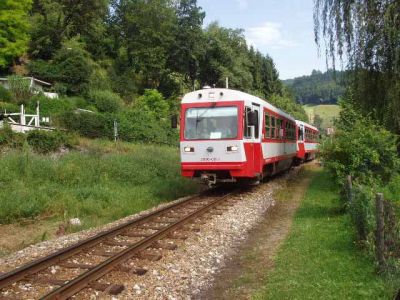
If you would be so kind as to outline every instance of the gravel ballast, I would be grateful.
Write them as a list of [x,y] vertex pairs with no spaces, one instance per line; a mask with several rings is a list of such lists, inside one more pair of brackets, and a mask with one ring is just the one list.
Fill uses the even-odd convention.
[[[160,250],[163,256],[160,260],[155,262],[144,260],[132,261],[132,264],[148,269],[147,273],[142,276],[132,275],[128,273],[116,272],[111,273],[102,278],[101,282],[124,284],[125,290],[120,294],[112,297],[92,290],[87,290],[79,294],[77,298],[90,298],[95,299],[101,297],[120,299],[186,299],[195,298],[201,291],[210,287],[217,272],[223,267],[230,262],[237,247],[247,238],[249,233],[265,215],[266,211],[275,204],[273,197],[273,191],[281,186],[283,181],[297,174],[299,167],[282,176],[238,194],[231,195],[234,205],[226,207],[222,215],[208,215],[202,218],[196,226],[200,228],[199,232],[189,232],[187,240],[172,240],[179,247],[175,250]],[[5,258],[0,259],[0,272],[6,272],[22,264],[38,258],[62,248],[94,235],[102,231],[141,216],[169,204],[164,204],[150,210],[122,219],[99,228],[81,232],[31,246]],[[185,200],[181,199],[173,202]]]

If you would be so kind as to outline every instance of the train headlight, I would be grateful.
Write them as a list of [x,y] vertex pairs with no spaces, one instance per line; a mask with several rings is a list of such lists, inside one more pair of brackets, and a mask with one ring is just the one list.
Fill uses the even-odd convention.
[[184,147],[184,152],[191,153],[195,152],[194,151],[194,147]]
[[227,152],[237,152],[239,150],[238,147],[239,146],[228,146],[227,148]]

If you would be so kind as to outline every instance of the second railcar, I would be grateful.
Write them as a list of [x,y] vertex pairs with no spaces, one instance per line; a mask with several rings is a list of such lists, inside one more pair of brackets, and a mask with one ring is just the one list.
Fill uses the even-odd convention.
[[298,163],[315,159],[315,156],[318,149],[319,139],[319,130],[315,127],[307,123],[302,121],[296,120],[297,132],[297,153],[296,157]]

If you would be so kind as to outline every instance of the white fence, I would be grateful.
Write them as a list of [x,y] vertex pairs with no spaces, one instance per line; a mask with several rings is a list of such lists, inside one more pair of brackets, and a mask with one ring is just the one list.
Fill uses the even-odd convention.
[[[26,114],[25,111],[24,105],[21,105],[21,109],[19,113],[9,113],[5,112],[4,115],[6,117],[5,121],[9,124],[12,130],[16,132],[22,133],[33,130],[45,130],[47,131],[54,130],[54,128],[41,126],[40,123],[39,102],[36,108],[36,114]],[[2,123],[0,123],[0,127],[4,126],[2,121]]]

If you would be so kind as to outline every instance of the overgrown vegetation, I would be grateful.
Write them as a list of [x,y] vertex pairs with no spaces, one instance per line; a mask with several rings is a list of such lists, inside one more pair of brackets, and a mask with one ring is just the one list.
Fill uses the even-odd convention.
[[[385,256],[388,272],[400,272],[400,216],[399,212],[400,204],[400,191],[397,187],[399,180],[399,170],[400,162],[397,151],[398,138],[371,118],[364,116],[349,103],[342,102],[342,109],[336,126],[337,130],[334,136],[325,140],[321,149],[321,154],[325,165],[332,175],[337,184],[341,187],[343,204],[350,214],[357,233],[357,240],[374,255],[376,242],[375,238],[376,225],[375,194],[379,192],[385,192],[387,206],[385,218]],[[347,185],[347,178],[349,174],[353,180],[353,189],[349,192]]]
[[80,147],[84,152],[72,151],[61,156],[56,159],[33,153],[26,148],[22,151],[14,151],[3,154],[0,158],[0,188],[5,192],[0,194],[0,223],[14,222],[19,219],[51,216],[60,219],[78,217],[82,219],[84,228],[99,225],[151,207],[163,201],[171,200],[197,191],[199,186],[193,182],[185,179],[180,176],[178,152],[173,148],[165,146],[139,145],[123,143],[116,144],[105,141],[81,140]]
[[8,152],[8,150],[15,150],[20,151],[24,149],[24,146],[29,145],[35,153],[45,154],[58,151],[61,147],[65,147],[70,148],[76,143],[76,139],[71,135],[58,131],[42,131],[36,130],[30,131],[26,134],[18,133],[13,132],[10,127],[6,126],[0,129],[0,149],[4,152]]
[[267,277],[264,290],[259,292],[254,299],[393,299],[400,281],[399,277],[392,276],[381,277],[376,273],[370,260],[360,254],[352,239],[354,235],[350,225],[351,221],[348,215],[341,210],[337,187],[332,181],[329,173],[322,170],[313,170],[313,180],[295,216],[291,233],[281,248],[276,258],[275,268]]
[[60,149],[61,146],[71,146],[70,141],[66,135],[60,132],[54,131],[43,131],[36,130],[28,132],[26,137],[27,143],[32,147],[35,152],[44,154],[47,153],[54,152]]

